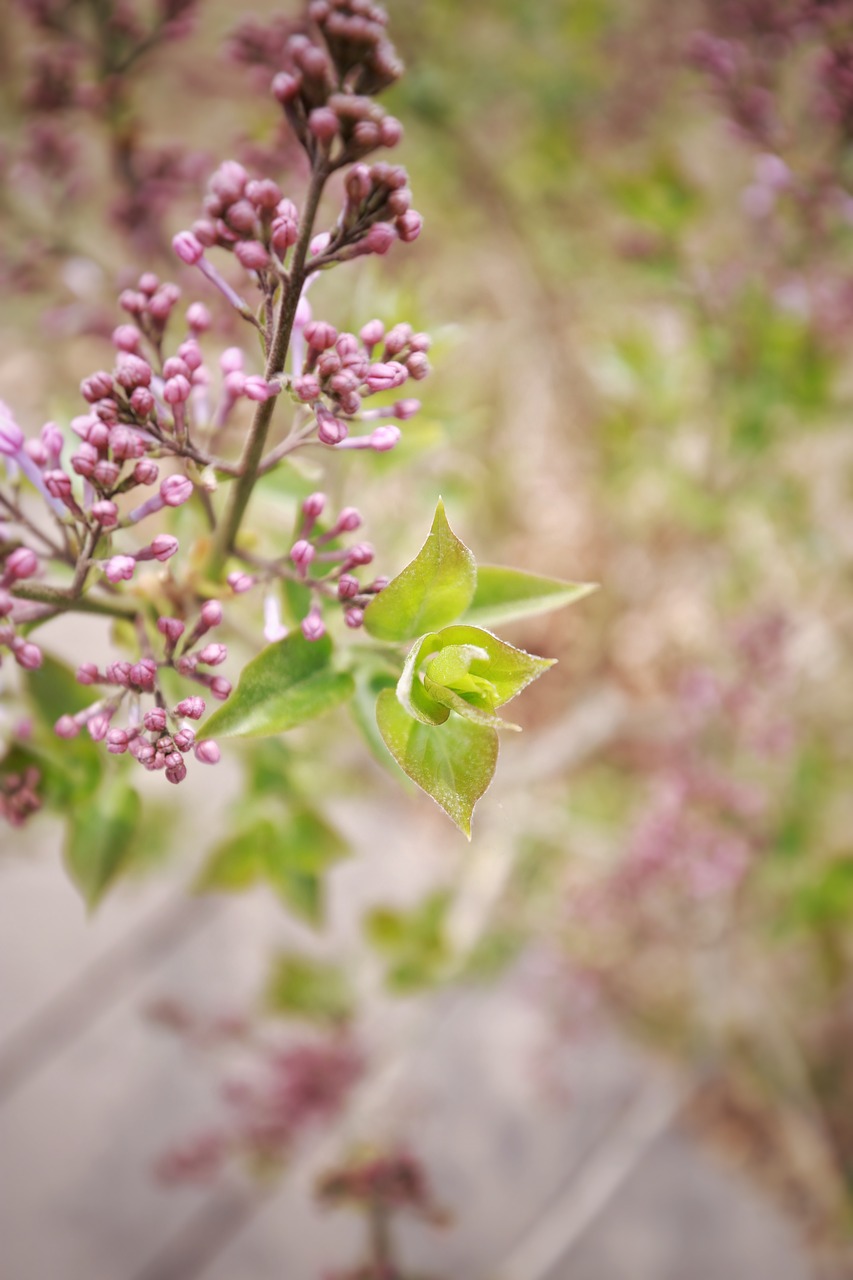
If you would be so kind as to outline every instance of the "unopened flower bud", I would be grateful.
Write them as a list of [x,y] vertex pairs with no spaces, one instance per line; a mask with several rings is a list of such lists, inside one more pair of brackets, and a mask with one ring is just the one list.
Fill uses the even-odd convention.
[[110,719],[109,713],[99,712],[92,716],[87,722],[86,726],[92,740],[97,742],[104,740],[109,729]]
[[306,575],[307,571],[315,556],[316,552],[315,548],[310,542],[305,539],[299,539],[292,547],[290,553],[290,557],[302,576]]
[[11,647],[16,663],[26,670],[35,670],[41,667],[43,660],[42,651],[36,644],[16,638]]
[[338,580],[337,593],[340,600],[351,599],[359,594],[361,589],[359,581],[352,575],[344,573]]
[[108,459],[101,459],[94,468],[92,477],[100,487],[111,490],[118,480],[121,468],[117,463]]
[[113,754],[122,754],[127,751],[129,743],[129,737],[125,730],[116,728],[109,730],[106,737],[109,752]]
[[357,606],[351,606],[344,611],[344,617],[345,623],[349,628],[356,629],[360,627],[363,623],[364,615],[364,610]]
[[165,616],[160,616],[157,621],[157,629],[172,645],[176,644],[185,631],[185,625],[183,621],[177,618]]
[[211,322],[211,317],[208,308],[203,304],[199,302],[193,302],[187,310],[186,317],[187,323],[191,331],[195,333],[201,333],[205,332],[210,328]]
[[328,144],[332,142],[339,132],[339,119],[333,109],[326,107],[321,107],[310,111],[308,119],[308,126],[312,134],[322,143]]
[[301,628],[303,635],[307,641],[314,642],[320,639],[325,635],[326,627],[321,615],[317,609],[312,609],[306,617],[301,621]]
[[246,592],[254,587],[256,580],[253,576],[243,572],[236,571],[231,573],[227,577],[227,581],[232,590],[236,594],[241,594]]
[[309,374],[294,378],[292,385],[297,397],[304,403],[310,403],[316,400],[320,394],[320,384],[315,376]]
[[137,354],[141,344],[141,333],[133,324],[124,324],[117,327],[112,334],[112,342],[118,350]]
[[171,475],[161,483],[159,493],[166,506],[177,507],[183,504],[191,497],[193,490],[193,483],[188,477],[181,475]]
[[147,711],[143,717],[143,723],[146,730],[153,733],[161,733],[165,730],[167,722],[167,717],[166,712],[163,708],[157,707]]
[[317,436],[322,443],[334,446],[345,440],[348,434],[348,429],[345,423],[329,414],[324,414],[321,418],[318,413],[318,427]]
[[248,399],[257,402],[264,402],[276,393],[274,389],[263,377],[256,375],[251,375],[245,378],[244,389],[244,393]]
[[274,97],[282,104],[292,101],[299,94],[301,87],[301,77],[285,72],[279,72],[274,78],[271,86]]
[[182,717],[197,720],[204,714],[206,704],[202,698],[198,696],[191,696],[184,699],[177,704],[174,709],[174,715]]
[[144,418],[149,417],[155,406],[155,400],[153,394],[148,388],[142,387],[138,387],[132,393],[130,399],[130,404],[134,411],[139,417]]
[[193,729],[189,727],[183,727],[174,734],[173,742],[180,752],[186,752],[193,746],[195,739],[195,733]]
[[204,252],[204,247],[194,233],[190,231],[181,231],[173,237],[172,246],[174,251],[181,261],[188,265],[196,265],[203,256]]
[[93,663],[83,663],[77,668],[76,677],[77,682],[83,685],[89,685],[99,681],[100,677],[97,665]]
[[133,473],[134,480],[139,484],[147,485],[151,485],[155,483],[159,476],[159,466],[151,459],[144,458],[136,463]]
[[113,391],[113,380],[111,375],[103,370],[84,379],[80,385],[81,394],[89,403],[93,404],[110,396]]
[[370,447],[377,452],[389,451],[395,447],[401,438],[401,432],[395,425],[385,425],[376,428],[370,435]]
[[221,757],[221,752],[216,742],[210,739],[203,739],[195,745],[194,753],[198,762],[206,764],[214,764],[218,763]]
[[64,739],[72,739],[79,735],[80,730],[80,726],[72,716],[68,715],[64,715],[54,724],[54,732],[60,737]]
[[411,377],[415,380],[421,380],[427,376],[430,371],[430,367],[428,359],[425,353],[421,352],[413,352],[406,358],[406,367]]
[[385,333],[385,329],[383,324],[379,319],[374,319],[363,326],[360,332],[360,337],[366,348],[371,349],[383,340]]
[[104,573],[109,582],[115,583],[132,578],[136,567],[136,562],[133,557],[125,555],[117,555],[110,558],[104,565]]
[[114,379],[127,391],[132,391],[138,387],[148,387],[152,379],[152,369],[147,361],[133,353],[120,353]]
[[302,504],[302,512],[305,517],[312,520],[316,520],[322,513],[326,505],[327,499],[325,494],[320,492],[315,492],[305,498]]
[[333,347],[338,337],[337,330],[330,324],[324,321],[312,321],[305,325],[303,332],[306,342],[315,350],[322,351]]
[[227,659],[227,648],[224,644],[213,642],[204,647],[198,654],[198,662],[212,666],[219,665]]
[[100,500],[93,503],[90,510],[92,516],[98,524],[105,528],[111,528],[116,526],[118,522],[118,509],[115,503],[109,500]]
[[187,770],[183,762],[179,757],[179,762],[176,766],[166,768],[166,777],[169,782],[175,785],[179,784],[186,778]]
[[248,270],[261,271],[267,268],[270,263],[269,255],[263,245],[258,241],[239,241],[234,247],[234,254],[243,267]]
[[404,243],[410,243],[416,240],[420,234],[423,224],[423,216],[415,210],[410,209],[395,220],[395,227],[400,240]]
[[191,393],[191,384],[185,376],[179,374],[166,380],[163,391],[163,398],[169,405],[183,404],[188,400]]
[[361,250],[365,253],[373,253],[380,255],[386,254],[397,238],[397,234],[393,226],[387,223],[378,222],[372,225],[360,243]]
[[212,679],[209,686],[210,692],[217,700],[224,701],[229,697],[232,690],[232,685],[230,681],[223,677],[216,676]]
[[39,568],[39,561],[35,552],[26,547],[18,547],[8,555],[3,566],[4,576],[8,581],[15,580],[22,580],[30,577],[37,573]]

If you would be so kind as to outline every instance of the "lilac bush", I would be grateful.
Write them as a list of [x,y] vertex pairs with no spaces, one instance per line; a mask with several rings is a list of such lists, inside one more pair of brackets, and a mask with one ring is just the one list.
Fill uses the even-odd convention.
[[[85,409],[66,426],[49,421],[36,436],[25,436],[12,407],[0,405],[0,441],[7,478],[0,491],[3,519],[0,643],[21,671],[23,698],[53,725],[53,745],[37,730],[13,743],[4,763],[3,812],[19,823],[44,801],[66,812],[70,795],[89,800],[99,853],[94,857],[80,838],[68,861],[87,898],[94,902],[117,872],[140,809],[135,790],[103,757],[123,757],[180,785],[191,762],[216,765],[224,738],[274,737],[352,698],[367,683],[376,699],[376,727],[366,726],[369,742],[378,735],[399,765],[469,837],[472,809],[491,781],[498,754],[499,709],[552,664],[501,641],[487,628],[499,621],[551,609],[580,598],[590,588],[477,562],[451,529],[440,500],[422,552],[395,578],[376,573],[357,507],[335,507],[319,489],[296,500],[292,535],[257,525],[252,499],[257,484],[304,452],[316,458],[393,451],[420,406],[411,386],[429,375],[429,337],[406,323],[369,318],[352,333],[315,314],[308,291],[320,274],[363,257],[403,252],[422,232],[405,169],[380,157],[402,141],[403,127],[376,99],[403,73],[381,7],[363,0],[317,0],[282,35],[270,91],[304,155],[308,186],[296,201],[270,176],[226,159],[210,177],[200,217],[172,238],[178,265],[198,286],[188,300],[179,286],[147,270],[118,297],[125,319],[112,330],[113,359],[80,382]],[[36,634],[42,623],[70,611],[114,619],[113,635],[123,651],[106,663],[83,662],[71,683],[58,660],[44,655]],[[268,642],[233,681],[221,672],[229,657],[229,632],[249,616],[249,630]],[[246,341],[214,353],[216,303],[245,327]],[[326,195],[339,204],[331,220],[324,211]],[[376,644],[351,644],[364,631]]]

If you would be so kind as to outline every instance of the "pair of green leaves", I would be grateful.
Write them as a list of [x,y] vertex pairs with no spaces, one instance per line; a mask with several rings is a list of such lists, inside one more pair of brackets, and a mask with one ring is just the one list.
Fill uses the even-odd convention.
[[[365,610],[365,630],[379,641],[411,646],[396,688],[379,688],[375,719],[382,741],[405,773],[435,800],[469,838],[473,808],[492,780],[498,758],[498,728],[514,728],[495,713],[552,664],[552,660],[535,657],[502,641],[485,628],[499,622],[537,614],[575,602],[593,590],[591,585],[570,583],[495,566],[477,567],[473,554],[452,532],[440,500],[429,535],[417,556]],[[357,683],[351,672],[335,668],[330,638],[310,643],[296,632],[267,648],[245,668],[230,700],[207,719],[204,731],[212,736],[265,736],[284,732],[359,694],[366,682]]]
[[491,783],[497,761],[499,728],[516,728],[495,713],[553,664],[553,660],[535,657],[502,641],[481,626],[531,615],[577,601],[593,589],[590,585],[568,583],[494,566],[477,567],[472,553],[452,532],[440,500],[430,533],[419,554],[366,610],[365,628],[378,639],[395,642],[414,641],[396,689],[379,693],[376,719],[384,742],[405,773],[436,800],[469,839],[473,807]]

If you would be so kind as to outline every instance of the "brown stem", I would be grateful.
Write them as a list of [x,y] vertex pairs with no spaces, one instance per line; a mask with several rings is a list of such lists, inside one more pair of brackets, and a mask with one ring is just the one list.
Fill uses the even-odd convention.
[[[227,508],[217,533],[212,552],[210,571],[212,577],[220,577],[228,555],[233,547],[255,483],[276,404],[277,396],[258,404],[242,456],[239,476],[232,487]],[[297,309],[306,274],[305,265],[316,216],[328,172],[325,162],[320,162],[313,171],[304,209],[300,236],[295,248],[287,286],[283,290],[274,334],[267,361],[265,376],[268,381],[283,371]]]
[[107,600],[91,595],[78,597],[63,589],[29,582],[20,582],[13,588],[11,593],[15,598],[47,604],[57,612],[78,612],[132,619],[139,613],[138,607],[129,601]]

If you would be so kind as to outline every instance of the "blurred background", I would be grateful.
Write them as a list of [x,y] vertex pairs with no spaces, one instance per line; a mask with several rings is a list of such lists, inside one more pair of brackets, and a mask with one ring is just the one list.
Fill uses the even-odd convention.
[[[554,0],[390,0],[391,33],[409,69],[386,101],[407,129],[399,151],[426,227],[416,245],[323,278],[312,297],[316,313],[350,329],[377,315],[431,332],[433,373],[399,450],[331,475],[327,486],[364,510],[383,571],[397,572],[422,543],[439,492],[458,533],[481,559],[601,586],[575,609],[506,628],[507,639],[560,664],[527,694],[468,849],[424,796],[402,793],[340,714],[188,783],[174,812],[152,790],[128,875],[89,920],[61,866],[62,822],[48,815],[3,834],[0,867],[0,1228],[8,1280],[419,1276],[519,1280],[853,1276],[853,791],[850,786],[853,511],[853,5],[847,0]],[[290,12],[265,2],[242,15],[220,0],[152,5],[111,0],[6,0],[0,56],[0,394],[28,430],[77,414],[79,378],[107,360],[118,292],[147,268],[178,279],[168,242],[195,214],[210,170],[229,155],[274,178],[299,202],[304,175],[266,89]],[[272,789],[286,776],[328,812],[324,911],[295,913],[267,887],[198,896],[191,887],[239,794]],[[94,623],[45,627],[45,645],[72,664],[105,640]],[[376,1270],[377,1237],[391,1222],[395,1270]],[[260,495],[273,521],[292,498],[285,484]]]

